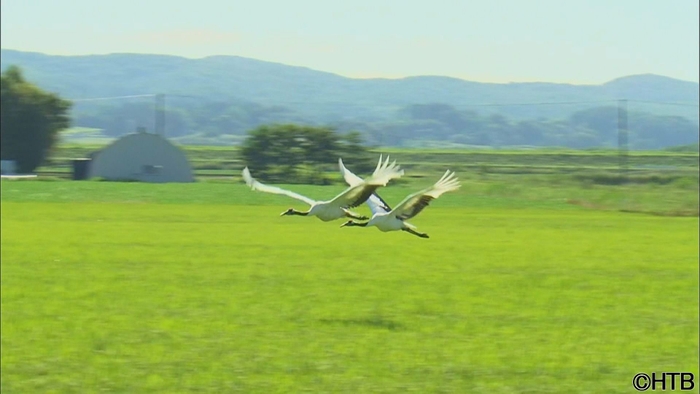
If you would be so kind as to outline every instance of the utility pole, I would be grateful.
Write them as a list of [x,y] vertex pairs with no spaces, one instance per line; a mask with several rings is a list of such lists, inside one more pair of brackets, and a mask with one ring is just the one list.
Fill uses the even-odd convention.
[[165,94],[155,94],[155,133],[164,137],[165,131]]
[[626,99],[620,99],[618,102],[618,145],[619,165],[620,175],[622,182],[626,182],[627,178],[628,160],[628,124],[627,101]]

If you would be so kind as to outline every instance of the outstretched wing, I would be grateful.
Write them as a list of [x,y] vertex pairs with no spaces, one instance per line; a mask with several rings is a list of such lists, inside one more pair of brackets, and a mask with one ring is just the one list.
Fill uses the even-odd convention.
[[244,167],[242,174],[243,178],[248,186],[253,190],[269,193],[286,195],[288,196],[304,202],[310,205],[312,205],[317,202],[309,198],[293,192],[273,186],[266,185],[259,182],[254,178],[251,175],[248,167]]
[[457,190],[460,186],[454,172],[447,170],[440,180],[431,187],[416,193],[410,195],[405,199],[390,213],[400,220],[406,220],[416,216],[434,199],[446,192]]
[[391,210],[390,206],[375,192],[369,198],[366,202],[368,205],[372,213],[375,214],[381,212],[390,212]]
[[[339,160],[339,169],[341,174],[346,182],[350,186],[354,186],[362,183],[363,179],[353,173],[345,167],[341,157]],[[380,158],[381,161],[381,155]]]
[[[380,212],[390,212],[391,210],[390,206],[375,192],[368,198],[366,202],[370,209],[373,214]],[[340,171],[346,182],[350,186],[355,186],[361,184],[363,181],[363,179],[353,173],[345,167],[341,157],[339,159],[339,167]],[[380,160],[381,162],[381,155]]]
[[353,183],[350,187],[329,202],[336,206],[353,208],[358,206],[367,201],[379,187],[385,186],[390,180],[400,178],[404,173],[395,162],[389,163],[389,156],[383,162],[381,156],[374,173],[369,178],[361,181],[361,183],[355,183],[358,177],[353,174],[349,178]]

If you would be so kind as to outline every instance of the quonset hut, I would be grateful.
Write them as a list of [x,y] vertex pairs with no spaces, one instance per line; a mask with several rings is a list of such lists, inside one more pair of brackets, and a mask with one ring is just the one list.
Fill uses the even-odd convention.
[[129,180],[158,183],[173,182],[193,182],[194,178],[191,166],[184,153],[184,152],[160,135],[142,132],[127,135],[112,143],[92,156],[89,173],[90,178],[98,177],[108,180],[120,181]]

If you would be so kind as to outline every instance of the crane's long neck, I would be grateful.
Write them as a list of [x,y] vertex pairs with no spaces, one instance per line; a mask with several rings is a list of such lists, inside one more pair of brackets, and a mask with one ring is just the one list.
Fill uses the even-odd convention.
[[302,216],[306,216],[310,214],[310,212],[308,211],[306,212],[298,211],[292,208],[289,208],[289,209],[283,212],[282,212],[280,216],[295,215]]

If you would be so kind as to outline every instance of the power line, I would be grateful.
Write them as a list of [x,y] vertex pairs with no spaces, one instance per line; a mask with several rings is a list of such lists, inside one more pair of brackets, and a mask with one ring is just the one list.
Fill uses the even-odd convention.
[[567,105],[603,103],[610,102],[615,102],[618,100],[614,100],[609,100],[582,101],[574,101],[552,102],[546,102],[524,103],[498,103],[476,104],[465,104],[459,106],[523,106],[546,105]]
[[115,96],[103,97],[93,98],[73,99],[69,99],[67,100],[75,102],[98,101],[106,100],[125,99],[133,98],[150,97],[154,97],[158,95],[156,94],[143,94],[141,95],[135,95]]
[[190,95],[180,94],[168,93],[163,94],[166,95],[169,97],[191,98],[198,99],[205,99],[208,97],[206,96]]
[[663,105],[684,106],[688,106],[699,107],[700,103],[690,103],[668,102],[658,101],[646,100],[629,100],[627,101],[641,103],[658,104]]

